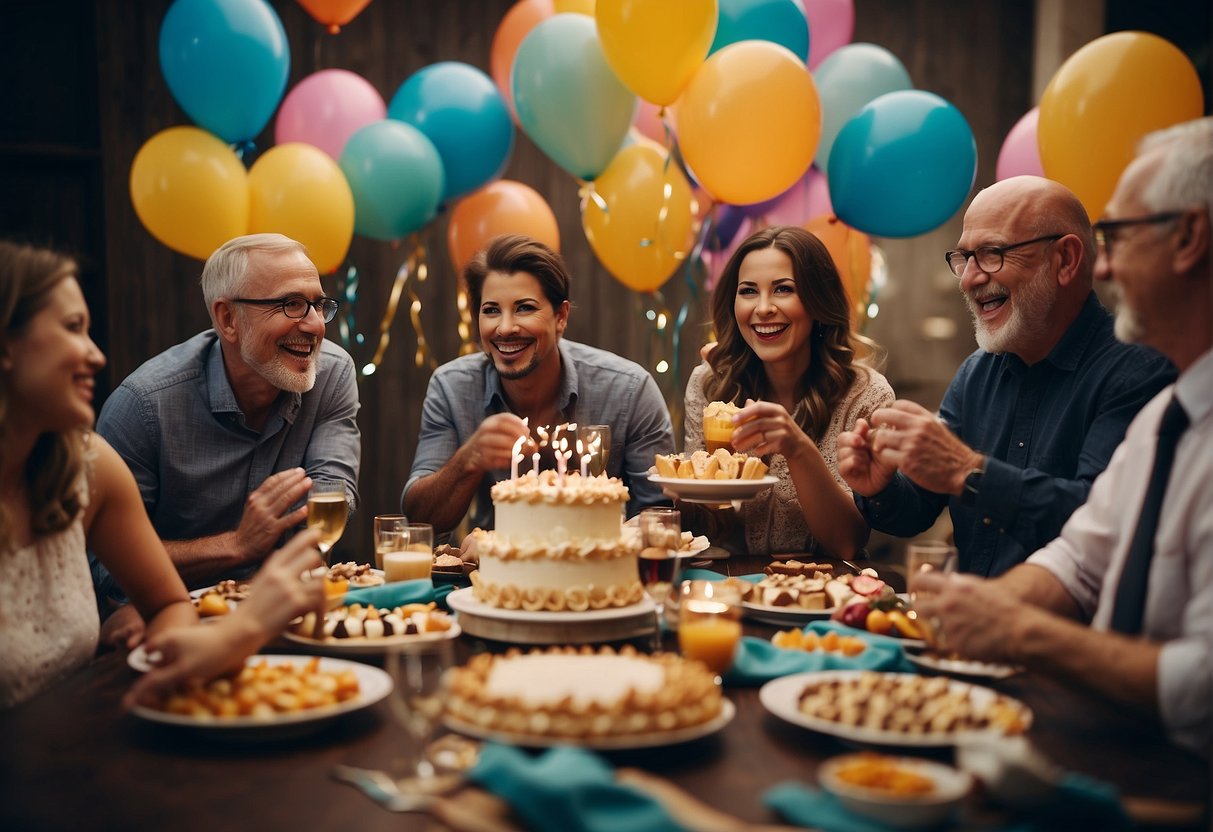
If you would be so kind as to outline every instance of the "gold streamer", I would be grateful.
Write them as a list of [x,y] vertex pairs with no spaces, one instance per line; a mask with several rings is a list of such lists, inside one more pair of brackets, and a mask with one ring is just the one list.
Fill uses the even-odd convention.
[[466,355],[476,352],[478,347],[472,333],[473,323],[467,286],[464,276],[461,272],[457,279],[456,303],[459,316],[459,322],[457,329],[460,339],[459,355]]
[[360,369],[363,376],[373,375],[381,363],[390,342],[390,331],[397,313],[401,297],[407,287],[410,300],[410,317],[417,340],[417,350],[414,358],[416,367],[420,367],[428,360],[431,370],[437,366],[429,352],[420,316],[422,301],[408,281],[416,273],[416,282],[424,282],[428,274],[425,248],[416,235],[411,235],[409,242],[411,250],[399,268],[379,327],[379,340],[373,357]]

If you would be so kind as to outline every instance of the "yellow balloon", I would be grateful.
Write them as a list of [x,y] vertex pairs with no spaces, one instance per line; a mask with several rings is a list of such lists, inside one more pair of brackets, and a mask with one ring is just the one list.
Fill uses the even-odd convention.
[[595,15],[595,0],[554,0],[553,5],[553,10],[555,14],[566,13],[574,13],[581,14],[592,17]]
[[587,239],[599,260],[622,284],[636,291],[654,291],[664,283],[689,256],[692,240],[691,186],[679,168],[652,147],[636,144],[621,150],[593,184],[598,198],[588,200],[581,220]]
[[1118,32],[1098,38],[1079,49],[1057,70],[1039,103],[1038,144],[1045,175],[1064,184],[1076,193],[1093,220],[1101,215],[1120,175],[1133,157],[1136,143],[1145,133],[1202,116],[1204,106],[1200,79],[1190,60],[1173,44],[1155,35],[1142,32]]
[[601,43],[608,63],[625,86],[645,100],[664,106],[675,101],[707,56],[717,29],[718,0],[598,0],[595,14]]
[[767,41],[747,40],[730,45],[713,54],[695,74],[676,106],[680,148],[693,175],[715,199],[736,205],[764,201],[785,191],[801,177],[812,163],[821,134],[821,108],[816,86],[804,64],[789,49]]
[[303,143],[286,143],[272,148],[262,155],[249,171],[250,199],[249,233],[274,232],[283,234],[303,244],[320,274],[327,274],[338,268],[344,260],[354,233],[354,198],[345,176],[335,161],[316,147]]
[[195,127],[171,127],[153,136],[139,150],[132,164],[129,181],[131,199],[140,221],[157,240],[175,251],[204,260],[222,243],[248,232],[249,190],[247,173],[242,163],[225,143],[208,132]]

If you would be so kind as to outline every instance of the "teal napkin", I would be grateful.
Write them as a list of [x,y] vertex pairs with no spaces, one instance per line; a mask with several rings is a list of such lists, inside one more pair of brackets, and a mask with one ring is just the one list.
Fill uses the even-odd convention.
[[454,588],[450,585],[435,586],[431,579],[422,579],[390,583],[378,586],[354,589],[347,592],[344,599],[345,606],[357,603],[364,605],[373,605],[379,608],[390,608],[411,603],[426,603],[435,601],[446,610],[445,598]]
[[508,802],[528,829],[546,832],[682,832],[683,828],[674,822],[658,801],[635,789],[615,782],[614,771],[603,759],[585,750],[569,747],[556,747],[535,757],[508,746],[487,741],[481,750],[477,764],[469,773],[468,779]]
[[[682,570],[681,577],[683,581],[696,580],[719,581],[725,580],[729,577],[711,570],[696,568]],[[739,580],[755,583],[767,576],[761,573],[742,576],[734,576]]]
[[769,640],[748,636],[742,638],[732,667],[724,677],[725,684],[745,686],[759,685],[776,678],[796,673],[829,670],[870,670],[892,672],[915,672],[916,668],[905,656],[904,649],[897,639],[865,632],[833,621],[815,621],[804,628],[804,632],[814,632],[820,635],[833,631],[843,635],[858,637],[867,643],[863,652],[853,657],[834,652],[796,650],[777,648]]

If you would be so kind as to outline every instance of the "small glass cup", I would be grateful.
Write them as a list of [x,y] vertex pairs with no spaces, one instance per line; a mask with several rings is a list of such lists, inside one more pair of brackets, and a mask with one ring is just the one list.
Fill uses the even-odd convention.
[[307,502],[307,528],[316,530],[320,536],[318,547],[325,563],[330,563],[329,553],[335,544],[341,537],[345,529],[349,513],[346,482],[341,480],[314,480],[310,489]]
[[383,552],[385,578],[387,582],[426,579],[431,578],[433,558],[433,525],[422,523],[408,523],[401,529],[392,530],[381,533],[385,546],[391,546]]
[[943,541],[922,541],[922,542],[908,544],[906,559],[907,583],[912,603],[917,596],[914,587],[915,578],[924,572],[935,571],[948,573],[956,570],[958,557],[957,548]]
[[582,443],[583,452],[588,455],[587,473],[591,476],[605,475],[611,447],[611,429],[609,425],[603,424],[596,425],[582,425],[578,427],[577,437]]
[[723,675],[732,665],[741,637],[741,596],[737,586],[721,581],[692,580],[683,583],[680,592],[678,637],[680,650],[685,658],[699,660],[715,673]]
[[383,552],[388,551],[398,551],[387,547],[399,544],[394,535],[385,535],[385,533],[403,531],[408,525],[407,517],[402,514],[385,514],[375,516],[373,520],[373,533],[375,545],[375,553],[374,564],[377,569],[383,570]]
[[430,752],[432,742],[440,724],[445,706],[447,673],[453,663],[453,652],[449,639],[435,642],[424,642],[405,650],[391,651],[386,654],[385,667],[395,683],[389,699],[392,713],[406,733],[406,740],[402,748],[402,757],[395,765],[398,784],[403,791],[441,792],[452,784],[451,778],[440,777]]
[[660,637],[662,625],[670,622],[666,612],[676,609],[677,599],[671,587],[679,586],[682,560],[678,555],[681,547],[681,513],[677,509],[661,507],[643,509],[637,519],[642,545],[638,560],[640,578],[647,592],[654,602],[657,621],[655,648],[660,648]]

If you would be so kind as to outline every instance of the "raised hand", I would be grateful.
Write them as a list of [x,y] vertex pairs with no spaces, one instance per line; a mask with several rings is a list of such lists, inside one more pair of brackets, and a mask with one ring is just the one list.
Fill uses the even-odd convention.
[[982,465],[983,457],[963,443],[936,415],[917,404],[906,400],[897,400],[889,407],[879,409],[873,413],[872,422],[881,428],[870,443],[873,454],[886,469],[899,470],[922,488],[942,494],[961,494],[966,474]]
[[876,433],[865,418],[856,419],[854,430],[840,433],[837,444],[837,462],[839,474],[855,492],[868,497],[874,496],[888,486],[897,470],[895,466],[888,465],[873,454],[871,445]]
[[[306,497],[312,481],[302,468],[293,468],[270,476],[248,496],[240,523],[235,533],[237,551],[247,561],[261,560],[270,552],[286,531],[306,521],[307,516]],[[295,510],[291,508],[301,502],[305,503]]]

